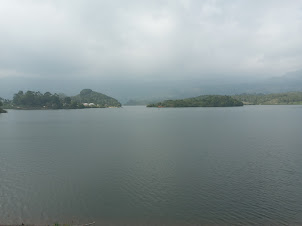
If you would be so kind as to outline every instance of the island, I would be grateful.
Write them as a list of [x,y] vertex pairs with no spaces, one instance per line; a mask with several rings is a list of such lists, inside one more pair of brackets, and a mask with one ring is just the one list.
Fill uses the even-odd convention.
[[53,94],[49,92],[42,93],[38,91],[25,91],[27,92],[20,91],[14,95],[13,100],[5,100],[4,104],[6,109],[20,109],[29,110],[52,109],[73,109],[96,108],[100,108],[121,107],[121,104],[115,99],[104,94],[93,91],[90,89],[83,89],[79,95],[69,97],[63,94]]
[[219,95],[203,95],[198,97],[182,99],[174,100],[165,100],[165,101],[147,105],[147,107],[156,107],[160,108],[165,107],[228,107],[243,106],[243,102],[240,101],[233,98],[229,96]]

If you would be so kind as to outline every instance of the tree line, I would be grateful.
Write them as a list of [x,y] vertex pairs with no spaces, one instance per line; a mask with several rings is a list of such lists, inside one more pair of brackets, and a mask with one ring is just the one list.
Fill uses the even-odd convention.
[[[117,100],[111,97],[105,95],[101,93],[96,92],[89,89],[85,89],[80,92],[80,94],[75,96],[69,97],[63,94],[59,94],[55,93],[53,94],[49,92],[42,93],[38,91],[25,91],[27,92],[20,91],[14,95],[12,100],[7,100],[0,98],[0,101],[4,101],[4,107],[7,109],[11,108],[14,109],[70,109],[93,108],[120,107],[122,106]],[[83,106],[87,104],[87,106]]]
[[302,104],[302,92],[287,92],[289,93],[284,93],[264,94],[243,94],[231,96],[234,98],[241,101],[245,104],[258,105],[282,105],[282,104],[286,105],[297,104]]
[[242,102],[233,98],[229,96],[215,95],[204,95],[206,96],[201,96],[193,98],[182,99],[176,100],[168,100],[161,102],[147,105],[147,107],[224,107],[239,106],[243,106]]
[[51,94],[50,92],[46,92],[43,94],[40,92],[28,91],[24,93],[23,91],[19,91],[18,93],[14,94],[14,96],[12,102],[12,106],[17,106],[20,108],[29,108],[36,109],[34,108],[56,109],[73,109],[84,108],[84,106],[80,103],[71,99],[71,97],[61,97],[57,94]]

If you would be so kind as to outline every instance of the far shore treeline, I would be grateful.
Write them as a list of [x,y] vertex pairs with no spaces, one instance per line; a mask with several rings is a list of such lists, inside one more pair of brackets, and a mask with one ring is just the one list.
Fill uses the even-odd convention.
[[228,96],[218,95],[204,95],[197,97],[184,99],[174,100],[168,100],[160,102],[153,104],[148,104],[147,107],[226,107],[248,105],[302,105],[302,92],[289,92],[285,93],[261,94],[244,94]]
[[[239,101],[243,102],[244,105],[302,105],[302,92],[287,92],[285,93],[268,93],[270,94],[255,93],[249,94],[251,93],[238,94],[234,95],[230,95],[230,97]],[[163,98],[159,98],[156,100],[152,99],[136,99],[138,100],[133,99],[129,100],[125,105],[146,105],[152,107],[150,106],[156,105],[161,106],[161,103],[167,101],[168,100]],[[218,95],[201,95],[203,96],[189,98],[185,99],[171,99],[171,101],[178,101],[179,103],[178,105],[184,104],[184,102],[186,102],[192,104],[191,102],[199,98],[208,96],[210,100],[212,97],[216,96],[220,96]],[[177,102],[173,102],[174,105]]]
[[1,99],[1,106],[3,103],[5,109],[72,109],[95,108],[120,107],[121,105],[117,100],[113,98],[100,93],[95,92],[89,89],[84,89],[76,96],[69,97],[63,94],[53,94],[49,92],[42,93],[38,91],[25,91],[27,92],[20,91],[14,95],[13,100]]
[[226,107],[243,106],[242,102],[233,98],[229,96],[217,95],[207,95],[203,96],[199,96],[194,98],[189,98],[177,100],[168,100],[154,104],[150,104],[146,106],[148,107]]
[[[117,100],[104,94],[93,91],[90,89],[84,89],[78,95],[69,97],[63,94],[53,94],[49,92],[42,93],[38,91],[25,91],[27,92],[20,91],[14,95],[12,100],[0,98],[0,113],[6,113],[5,109],[72,109],[95,108],[122,107],[121,103]],[[286,93],[262,94],[244,94],[228,96],[224,95],[204,95],[196,97],[183,99],[166,100],[155,103],[154,102],[150,104],[150,101],[131,101],[136,105],[147,105],[147,107],[227,107],[249,105],[302,105],[302,92],[288,92]]]

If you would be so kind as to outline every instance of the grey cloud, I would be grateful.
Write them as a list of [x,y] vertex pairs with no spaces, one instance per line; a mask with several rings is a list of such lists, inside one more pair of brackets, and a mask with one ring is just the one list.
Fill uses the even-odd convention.
[[26,0],[21,2],[16,0],[2,0],[0,4],[0,76],[11,76],[18,75],[26,77],[34,76],[47,77],[123,78],[185,78],[200,77],[212,75],[265,76],[279,75],[302,68],[302,18],[302,2],[298,0],[286,1],[282,0],[248,1],[234,0],[230,1],[212,0],[205,1],[191,0],[142,1],[134,0],[124,1],[120,0],[106,1],[63,0],[49,1]]

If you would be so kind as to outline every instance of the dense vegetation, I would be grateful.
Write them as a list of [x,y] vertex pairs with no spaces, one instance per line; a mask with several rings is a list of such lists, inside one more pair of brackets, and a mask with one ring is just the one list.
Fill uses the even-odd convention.
[[229,96],[215,95],[204,95],[206,96],[201,96],[193,98],[182,99],[178,100],[168,100],[154,104],[150,104],[146,106],[148,107],[224,107],[239,106],[243,106],[243,104],[241,101],[234,99],[233,98]]
[[[98,93],[88,89],[83,89],[79,95],[73,97],[69,97],[63,94],[52,94],[49,92],[42,94],[41,92],[29,91],[26,92],[20,91],[14,95],[13,100],[8,100],[0,98],[1,104],[3,103],[5,108],[10,109],[8,108],[19,109],[79,109],[87,107],[89,108],[94,107],[94,108],[113,107],[119,107],[122,105],[115,99],[100,93]],[[86,106],[84,106],[84,103],[88,103]]]
[[[5,113],[5,109],[13,108],[22,109],[77,109],[87,107],[121,107],[121,104],[116,99],[94,91],[90,89],[83,89],[78,96],[71,97],[61,94],[51,94],[49,91],[43,94],[39,92],[29,91],[26,92],[20,91],[14,95],[13,100],[9,100],[0,98],[0,113]],[[167,100],[152,104],[148,103],[147,107],[218,107],[241,106],[244,104],[251,105],[279,105],[302,104],[302,92],[290,92],[288,93],[262,94],[243,94],[230,96],[214,95],[204,95],[193,98],[174,100]],[[127,104],[132,105],[143,104],[148,101],[135,101],[131,100]],[[83,103],[91,104],[84,106]]]
[[80,93],[79,95],[72,97],[72,100],[82,103],[93,103],[97,105],[99,107],[121,107],[121,103],[119,102],[115,99],[104,94],[93,91],[90,89],[83,89]]
[[6,111],[1,108],[1,107],[3,104],[1,100],[0,99],[0,113],[6,113]]
[[13,106],[17,108],[32,109],[39,109],[43,108],[48,109],[73,109],[84,108],[84,107],[81,103],[74,101],[72,101],[70,97],[68,97],[60,98],[58,94],[52,94],[49,92],[47,92],[43,94],[39,92],[29,91],[28,91],[24,93],[23,91],[19,91],[18,93],[14,95],[12,103]]
[[287,93],[264,94],[246,94],[236,95],[232,96],[233,98],[243,102],[244,104],[251,105],[283,105],[298,104],[302,104],[302,92],[289,92]]

